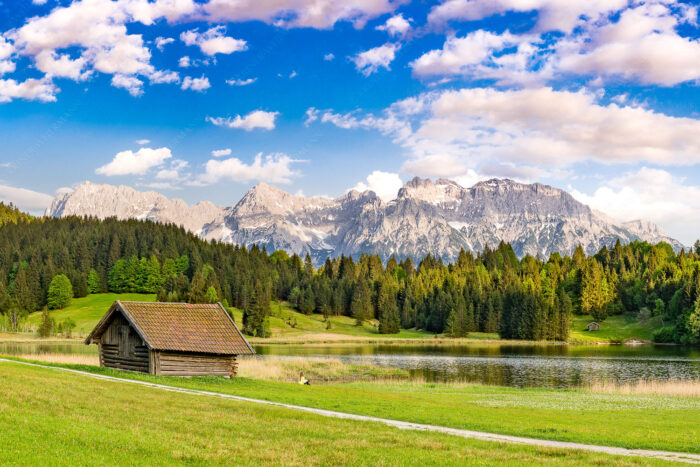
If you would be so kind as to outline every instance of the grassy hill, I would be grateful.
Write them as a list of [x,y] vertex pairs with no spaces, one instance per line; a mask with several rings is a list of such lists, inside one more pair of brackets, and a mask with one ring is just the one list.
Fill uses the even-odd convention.
[[[329,330],[322,314],[305,315],[296,311],[285,302],[271,302],[270,324],[271,338],[250,340],[270,343],[286,341],[297,342],[332,342],[362,340],[391,339],[431,340],[437,338],[434,334],[423,331],[401,329],[400,334],[384,335],[378,333],[376,321],[365,322],[362,326],[356,326],[354,319],[346,316],[330,316],[331,325]],[[661,326],[660,317],[652,318],[645,322],[640,322],[634,314],[608,317],[600,323],[600,330],[596,332],[586,332],[586,325],[594,319],[589,316],[573,316],[570,341],[575,343],[620,342],[633,339],[651,341],[655,330]],[[83,298],[74,299],[72,304],[64,309],[51,311],[51,315],[58,323],[69,317],[76,322],[75,334],[82,336],[88,334],[115,300],[155,301],[156,296],[152,294],[110,294],[89,295]],[[498,339],[498,334],[470,333],[469,340]],[[35,312],[28,317],[29,323],[38,326],[41,320],[41,312]],[[237,324],[242,324],[242,310],[231,308],[232,313]]]
[[652,341],[654,332],[661,327],[661,317],[655,317],[643,322],[639,320],[635,313],[609,317],[603,321],[599,322],[600,328],[598,331],[590,332],[586,330],[589,323],[595,320],[590,316],[574,316],[572,322],[572,328],[569,341],[573,342],[580,343],[611,342],[623,342],[629,340],[637,340]]
[[[80,335],[87,335],[116,300],[135,301],[155,301],[157,295],[153,294],[118,294],[109,293],[105,294],[96,294],[81,298],[73,299],[72,304],[63,309],[51,311],[51,317],[59,323],[69,317],[77,324],[74,333]],[[36,312],[31,314],[28,318],[29,323],[39,326],[41,319],[41,312]]]

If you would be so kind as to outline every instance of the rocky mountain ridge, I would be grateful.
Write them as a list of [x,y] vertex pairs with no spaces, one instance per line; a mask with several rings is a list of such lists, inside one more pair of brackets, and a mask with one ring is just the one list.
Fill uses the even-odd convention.
[[249,190],[239,202],[229,208],[222,208],[205,201],[192,206],[179,199],[169,199],[156,192],[140,192],[128,187],[83,183],[72,192],[58,196],[46,212],[47,216],[87,215],[102,218],[108,217],[146,219],[180,225],[205,239],[238,244],[260,244],[270,251],[280,249],[303,255],[308,253],[319,263],[329,256],[375,253],[387,260],[390,256],[420,258],[430,253],[450,261],[463,249],[477,253],[487,245],[496,246],[501,240],[510,243],[518,256],[539,254],[545,257],[554,251],[569,255],[579,243],[589,255],[619,239],[625,244],[635,240],[666,241],[678,250],[683,246],[654,224],[644,221],[618,222],[577,201],[566,191],[538,183],[524,184],[505,179],[486,180],[467,189],[445,178],[434,181],[415,177],[403,186],[394,200],[385,203],[372,191],[359,192],[352,190],[334,199],[322,197],[309,198],[293,195],[266,183],[260,183]]

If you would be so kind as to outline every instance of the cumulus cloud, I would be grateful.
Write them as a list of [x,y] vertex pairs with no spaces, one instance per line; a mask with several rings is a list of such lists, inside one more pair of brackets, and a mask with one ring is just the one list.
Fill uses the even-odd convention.
[[538,45],[538,39],[534,36],[516,36],[508,32],[497,34],[482,30],[478,30],[461,37],[449,37],[441,49],[436,49],[425,53],[410,64],[414,75],[420,77],[463,75],[475,79],[494,79],[499,84],[510,84],[514,83],[525,84],[538,83],[551,76],[551,70],[548,64],[541,66],[542,59]]
[[143,94],[143,88],[142,90],[143,83],[140,79],[135,76],[131,75],[115,74],[112,79],[111,82],[114,87],[123,88],[127,90],[131,95],[135,97],[139,96]]
[[275,128],[275,122],[276,118],[279,114],[279,112],[269,112],[261,110],[257,110],[251,112],[244,116],[237,115],[233,118],[229,117],[226,118],[220,117],[215,118],[207,116],[205,120],[217,126],[222,126],[234,129],[242,129],[249,131],[258,128],[267,130],[271,130]]
[[562,71],[597,76],[614,76],[649,84],[658,84],[668,86],[688,81],[700,79],[700,40],[680,36],[677,31],[677,27],[689,19],[676,11],[672,11],[669,6],[658,3],[647,3],[623,11],[616,21],[609,20],[601,24],[589,25],[583,34],[562,41],[557,45],[556,64]]
[[175,39],[171,38],[157,37],[155,40],[155,44],[158,49],[158,50],[163,51],[165,46],[174,42],[175,42]]
[[52,102],[56,101],[56,95],[59,90],[50,80],[44,79],[30,79],[20,82],[13,79],[0,79],[0,103],[5,103],[15,99],[35,100],[43,102]]
[[330,29],[339,21],[349,21],[357,28],[363,28],[367,21],[387,13],[393,12],[402,2],[387,0],[351,0],[339,1],[317,0],[284,0],[268,1],[242,0],[234,2],[227,0],[210,0],[203,8],[211,21],[243,21],[258,20],[281,27],[309,27],[319,29]]
[[[135,96],[141,93],[135,82],[136,76],[149,76],[157,71],[150,61],[151,54],[141,35],[128,33],[126,24],[139,22],[147,26],[162,18],[173,21],[194,13],[197,7],[193,0],[157,0],[153,2],[136,1],[82,0],[52,9],[47,15],[29,18],[25,24],[4,34],[5,38],[10,40],[17,55],[30,57],[40,71],[44,72],[46,77],[63,77],[79,81],[85,79],[91,72],[98,72],[114,76],[112,84],[126,89]],[[72,55],[58,52],[67,49],[73,49]]]
[[142,146],[150,143],[151,141],[148,139],[140,139],[135,141],[136,143],[137,144]]
[[643,107],[601,103],[599,95],[586,91],[556,91],[550,88],[503,90],[488,88],[471,88],[428,93],[392,104],[381,116],[356,112],[341,114],[330,111],[313,111],[312,115],[323,123],[329,123],[344,129],[371,129],[380,131],[408,150],[408,160],[402,170],[426,176],[451,176],[450,171],[462,174],[470,169],[504,175],[517,173],[521,179],[533,178],[545,172],[538,172],[536,167],[546,167],[553,171],[569,167],[577,163],[589,161],[607,164],[636,164],[643,162],[661,165],[688,165],[700,163],[700,119],[673,117]]
[[[427,52],[411,64],[414,74],[420,77],[462,75],[474,79],[494,79],[498,85],[540,85],[546,81],[567,79],[572,75],[591,76],[598,87],[604,83],[604,77],[667,86],[700,79],[700,40],[680,35],[679,28],[684,25],[697,23],[697,9],[671,1],[633,2],[584,1],[558,2],[551,0],[537,0],[526,2],[511,0],[449,0],[433,9],[430,16],[434,21],[453,18],[472,20],[510,11],[538,11],[538,27],[528,34],[514,35],[508,32],[500,34],[480,29],[461,37],[448,37],[442,48]],[[545,32],[558,29],[566,34],[557,37]]]
[[334,60],[335,56],[333,53],[329,53],[323,56],[325,61],[330,61]]
[[188,162],[181,160],[173,160],[168,167],[160,169],[156,174],[156,179],[161,180],[166,180],[172,185],[173,182],[176,182],[184,180],[181,174],[182,170],[188,167]]
[[87,64],[87,61],[83,56],[73,60],[68,54],[57,54],[55,51],[45,50],[35,55],[35,63],[37,68],[41,71],[45,73],[47,78],[60,77],[72,79],[76,81],[82,81],[86,79],[91,75],[90,71],[83,71]]
[[643,167],[639,170],[626,173],[621,176],[605,182],[590,195],[576,190],[571,190],[572,195],[580,201],[614,218],[624,221],[643,219],[662,225],[682,242],[687,245],[692,244],[698,237],[697,227],[700,223],[700,188],[687,184],[684,178],[674,176],[665,170]]
[[239,182],[247,182],[252,180],[265,181],[276,183],[290,183],[292,177],[298,175],[298,172],[292,169],[291,165],[297,161],[284,154],[272,154],[263,157],[262,153],[258,153],[251,164],[247,164],[236,157],[223,160],[209,160],[205,166],[205,172],[198,177],[199,184],[211,184],[216,183],[222,180],[227,180]]
[[398,174],[380,171],[377,170],[372,172],[366,179],[367,180],[358,183],[353,189],[362,192],[367,190],[371,190],[384,201],[390,201],[396,198],[399,190],[403,185],[403,183]]
[[165,161],[172,157],[170,149],[165,147],[156,149],[146,148],[142,148],[135,152],[129,150],[117,153],[111,162],[95,170],[97,174],[108,176],[133,175],[143,175],[153,168],[163,165]]
[[395,37],[401,37],[405,36],[411,27],[410,23],[412,20],[411,18],[405,19],[402,14],[398,14],[391,17],[382,25],[376,27],[377,30],[386,31],[390,36]]
[[211,85],[208,78],[204,76],[197,78],[193,78],[188,76],[184,78],[183,83],[182,81],[181,89],[185,90],[189,89],[194,91],[203,92],[204,90],[209,89]]
[[247,49],[246,41],[225,36],[226,30],[225,26],[216,26],[202,33],[196,29],[183,32],[180,36],[181,40],[188,46],[198,46],[203,53],[209,56],[213,56],[217,54],[230,54],[234,52],[242,51]]
[[231,155],[232,151],[229,147],[225,149],[217,150],[213,150],[210,154],[214,157],[222,157]]
[[400,45],[398,44],[387,43],[383,45],[360,53],[350,58],[355,64],[356,69],[364,75],[368,76],[376,72],[381,68],[390,69],[389,67],[390,63],[394,60],[396,51],[400,50]]
[[448,0],[432,8],[428,16],[428,22],[434,26],[439,26],[451,20],[474,21],[511,11],[518,12],[537,12],[537,29],[541,31],[555,31],[570,32],[582,21],[582,17],[594,20],[628,6],[628,0],[532,0],[528,1],[516,0]]
[[257,81],[257,78],[249,78],[247,79],[236,79],[226,80],[226,83],[232,86],[246,86],[251,84]]
[[21,210],[26,211],[36,214],[42,213],[51,203],[53,199],[51,195],[23,188],[4,185],[0,185],[0,201],[13,204]]

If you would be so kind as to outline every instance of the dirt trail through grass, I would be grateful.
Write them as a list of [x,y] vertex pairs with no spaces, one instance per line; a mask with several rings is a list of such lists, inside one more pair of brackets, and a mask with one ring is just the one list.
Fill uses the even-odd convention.
[[443,433],[466,438],[505,443],[568,449],[573,449],[614,455],[633,456],[696,464],[700,464],[700,454],[694,454],[652,450],[632,449],[604,446],[512,436],[444,427],[440,426],[414,423],[313,408],[208,391],[181,388],[142,381],[125,379],[82,371],[0,358],[0,362],[5,363],[18,364],[73,373],[96,379],[124,383],[134,384],[167,391],[196,395],[213,397],[286,408],[315,414],[328,417],[379,423],[401,429]]

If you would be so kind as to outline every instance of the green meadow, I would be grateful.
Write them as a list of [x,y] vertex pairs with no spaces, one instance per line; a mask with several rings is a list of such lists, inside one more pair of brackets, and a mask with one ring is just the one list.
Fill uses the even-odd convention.
[[211,377],[185,378],[157,376],[125,372],[85,365],[58,365],[91,372],[187,388],[204,390],[349,413],[457,428],[545,439],[631,448],[700,453],[700,398],[653,394],[602,394],[583,389],[566,390],[534,388],[516,388],[457,383],[425,383],[389,381],[303,386],[297,384],[238,377],[231,379]]
[[[266,343],[338,342],[364,340],[399,340],[425,341],[436,342],[435,340],[456,342],[457,340],[423,331],[402,329],[398,334],[382,335],[377,332],[377,322],[369,321],[358,327],[354,319],[346,316],[330,316],[330,329],[322,314],[305,315],[292,308],[285,302],[272,302],[269,321],[271,336],[267,339],[250,339],[254,342]],[[572,320],[572,328],[569,341],[573,343],[622,342],[629,340],[638,340],[651,341],[655,330],[661,326],[660,318],[652,318],[646,322],[640,322],[635,315],[609,316],[602,324],[598,332],[586,332],[586,325],[593,320],[590,316],[574,316]],[[59,323],[69,317],[77,324],[73,333],[80,337],[88,334],[115,300],[134,301],[155,301],[155,294],[116,294],[108,293],[91,295],[81,298],[74,299],[70,305],[64,309],[51,311],[51,317]],[[459,339],[460,342],[495,340],[499,339],[498,334],[470,333],[467,338]],[[28,318],[28,323],[38,326],[41,321],[41,312],[34,312]],[[242,323],[242,310],[230,308],[237,323]]]
[[[477,465],[663,465],[661,461],[643,458],[613,456],[570,450],[514,445],[465,439],[449,435],[401,430],[371,422],[331,419],[283,408],[170,392],[118,382],[93,380],[84,376],[0,361],[0,437],[6,441],[0,444],[0,465],[130,465],[136,463],[143,465]],[[294,399],[293,392],[301,402],[310,396],[337,410],[347,409],[357,396],[365,398],[362,406],[381,415],[402,400],[404,408],[392,414],[396,419],[411,412],[415,418],[434,419],[449,412],[467,414],[475,407],[459,404],[448,409],[458,399],[478,398],[479,388],[448,389],[455,395],[433,393],[432,409],[443,407],[433,416],[426,412],[425,393],[409,387],[389,387],[379,393],[363,385],[344,388],[301,387],[289,385],[266,385],[256,381],[239,379],[231,381],[199,379],[151,378],[163,383],[205,388],[266,398]],[[417,405],[405,403],[409,393],[417,396]],[[506,405],[515,403],[509,395],[501,402]],[[380,395],[389,399],[366,398]],[[348,403],[338,399],[350,396]],[[689,413],[688,418],[697,418],[696,414]],[[445,423],[455,423],[454,416]],[[428,394],[435,388],[426,387]]]

